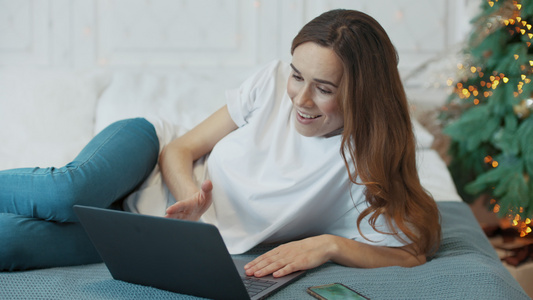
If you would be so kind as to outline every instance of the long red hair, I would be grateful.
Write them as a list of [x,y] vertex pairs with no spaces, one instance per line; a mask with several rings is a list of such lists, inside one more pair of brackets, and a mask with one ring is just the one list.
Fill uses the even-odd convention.
[[291,52],[302,43],[313,42],[333,50],[341,60],[344,68],[340,91],[340,104],[344,117],[341,152],[352,183],[365,185],[365,196],[369,206],[358,216],[357,227],[359,231],[361,221],[368,216],[370,225],[377,231],[376,224],[378,217],[384,216],[391,229],[398,228],[412,242],[416,245],[417,253],[430,254],[437,249],[441,236],[438,208],[434,200],[421,186],[416,166],[415,140],[406,96],[397,67],[398,61],[397,53],[387,34],[378,22],[371,17],[359,11],[338,9],[324,13],[305,25],[293,40]]

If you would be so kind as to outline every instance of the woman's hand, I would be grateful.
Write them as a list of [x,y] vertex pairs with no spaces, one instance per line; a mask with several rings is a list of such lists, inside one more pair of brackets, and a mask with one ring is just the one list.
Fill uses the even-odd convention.
[[262,277],[271,274],[275,277],[281,277],[297,271],[309,269],[317,267],[328,261],[349,267],[364,268],[371,268],[392,266],[413,267],[426,263],[426,258],[425,254],[417,252],[415,245],[411,244],[401,247],[391,247],[371,245],[338,236],[325,234],[282,245],[260,256],[245,266],[245,271],[248,276]]
[[328,235],[322,235],[284,244],[260,256],[245,266],[245,271],[248,276],[262,277],[271,274],[275,277],[281,277],[297,271],[311,269],[321,265],[329,260],[333,245],[330,240]]
[[185,220],[198,221],[203,214],[210,206],[212,202],[212,196],[211,192],[213,187],[211,180],[207,180],[202,183],[201,190],[188,199],[182,200],[177,202],[171,206],[167,208],[165,217]]

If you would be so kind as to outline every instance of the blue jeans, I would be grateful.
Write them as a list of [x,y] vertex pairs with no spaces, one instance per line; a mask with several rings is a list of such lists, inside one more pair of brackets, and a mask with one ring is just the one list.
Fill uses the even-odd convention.
[[110,207],[123,199],[145,180],[156,165],[159,152],[159,142],[153,125],[144,119],[139,118],[120,121],[110,125],[92,139],[73,161],[60,168],[25,168],[0,171],[0,270],[20,270],[101,262],[100,258],[72,210],[73,205],[77,204],[105,208]]

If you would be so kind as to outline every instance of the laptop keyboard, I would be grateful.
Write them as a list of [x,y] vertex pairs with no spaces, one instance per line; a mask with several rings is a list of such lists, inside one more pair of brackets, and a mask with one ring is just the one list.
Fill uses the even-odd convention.
[[256,295],[275,284],[277,283],[274,281],[252,277],[242,277],[243,282],[250,297],[252,297]]

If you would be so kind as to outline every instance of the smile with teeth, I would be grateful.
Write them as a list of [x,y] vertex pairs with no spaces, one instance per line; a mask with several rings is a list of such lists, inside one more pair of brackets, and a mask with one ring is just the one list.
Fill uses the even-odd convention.
[[302,118],[309,119],[315,119],[321,116],[322,115],[311,115],[305,114],[299,111],[297,111],[298,115],[302,117]]

